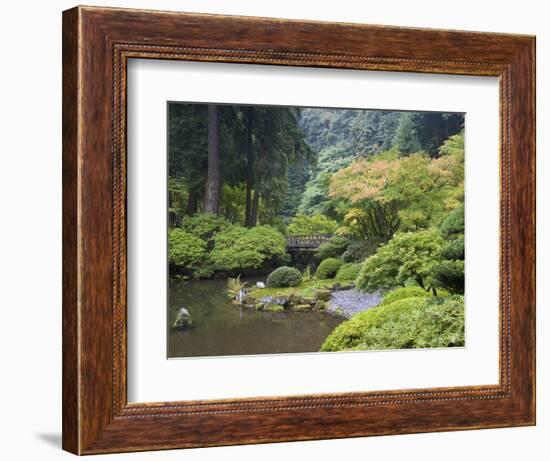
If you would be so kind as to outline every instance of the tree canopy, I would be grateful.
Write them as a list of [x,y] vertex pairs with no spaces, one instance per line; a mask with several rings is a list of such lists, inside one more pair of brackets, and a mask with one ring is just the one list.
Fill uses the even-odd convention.
[[[335,236],[317,252],[363,266],[361,287],[389,287],[391,277],[398,285],[414,279],[427,286],[461,292],[460,278],[463,273],[463,229],[448,235],[463,211],[464,191],[464,114],[449,113],[204,104],[170,103],[168,109],[169,227],[178,232],[170,233],[171,263],[206,268],[207,275],[213,271],[263,268],[270,261],[285,258],[284,235],[330,234]],[[415,254],[430,247],[429,256],[439,263],[433,264]],[[272,244],[272,252],[252,248],[262,245],[261,238]],[[394,253],[407,254],[399,266]],[[185,243],[195,250],[189,254],[180,247]],[[406,269],[414,260],[418,265]]]

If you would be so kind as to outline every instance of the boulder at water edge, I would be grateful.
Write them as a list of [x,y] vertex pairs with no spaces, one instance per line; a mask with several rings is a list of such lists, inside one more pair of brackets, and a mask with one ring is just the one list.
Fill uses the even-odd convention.
[[172,329],[177,330],[183,330],[192,327],[192,321],[189,312],[185,307],[181,307],[172,326]]
[[332,294],[331,290],[323,289],[315,289],[314,292],[314,298],[317,302],[318,300],[322,301],[329,301],[331,298]]

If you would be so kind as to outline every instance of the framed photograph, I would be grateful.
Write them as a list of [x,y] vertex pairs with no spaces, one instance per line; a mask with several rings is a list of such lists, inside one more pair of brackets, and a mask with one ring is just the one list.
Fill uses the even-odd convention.
[[88,7],[76,7],[63,13],[63,449],[76,454],[86,454],[533,425],[535,421],[535,38],[530,36]]

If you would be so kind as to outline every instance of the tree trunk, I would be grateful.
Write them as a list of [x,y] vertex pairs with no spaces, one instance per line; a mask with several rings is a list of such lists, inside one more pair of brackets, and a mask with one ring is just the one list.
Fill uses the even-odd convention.
[[247,164],[246,187],[245,216],[245,227],[254,227],[251,223],[252,205],[252,190],[254,186],[254,155],[252,141],[252,115],[247,111]]
[[253,227],[256,226],[257,222],[258,215],[259,201],[259,190],[256,188],[254,191],[251,213],[250,223],[249,227]]
[[219,210],[220,180],[219,136],[219,110],[217,105],[213,104],[208,104],[208,169],[206,186],[205,190],[203,211],[206,213],[212,213],[217,214]]
[[417,283],[418,283],[421,288],[426,290],[423,280],[421,276],[417,275],[416,278]]
[[193,188],[190,188],[189,193],[188,201],[187,202],[186,213],[187,215],[191,215],[197,212],[198,204],[198,195],[197,191]]

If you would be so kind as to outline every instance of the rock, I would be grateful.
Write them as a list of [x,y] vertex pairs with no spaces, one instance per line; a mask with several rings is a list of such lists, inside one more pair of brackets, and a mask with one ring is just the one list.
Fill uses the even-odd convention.
[[294,306],[301,304],[304,304],[308,302],[308,300],[296,294],[291,294],[288,299],[289,305]]
[[289,301],[288,297],[282,296],[278,297],[277,296],[274,300],[274,303],[284,307],[288,307],[289,303]]
[[309,304],[296,304],[293,309],[297,311],[310,311],[312,308],[313,307]]
[[256,303],[254,306],[255,310],[260,311],[262,311],[264,308],[264,303],[259,302],[261,303]]
[[264,303],[263,309],[266,311],[276,312],[280,312],[284,311],[284,307],[278,304],[272,303],[266,303],[265,305]]
[[325,301],[329,301],[331,298],[332,294],[331,290],[320,289],[316,289],[315,291],[314,289],[314,299],[316,300]]
[[243,289],[241,289],[237,294],[235,297],[236,301],[241,304],[244,304],[244,300],[247,295],[247,292]]
[[327,302],[325,301],[317,300],[315,304],[315,309],[320,310],[325,310],[327,306]]
[[259,281],[256,283],[256,287],[259,288],[265,288],[266,286],[264,282]]
[[253,306],[256,304],[256,300],[252,295],[248,294],[246,294],[244,298],[241,300],[242,304],[249,306]]
[[177,330],[183,330],[192,327],[192,322],[189,311],[185,307],[181,307],[172,326],[172,329]]
[[272,297],[274,296],[265,296],[260,299],[260,302],[262,302],[266,304],[273,304],[278,305],[283,307],[283,308],[288,306],[289,304],[289,298],[284,296]]

